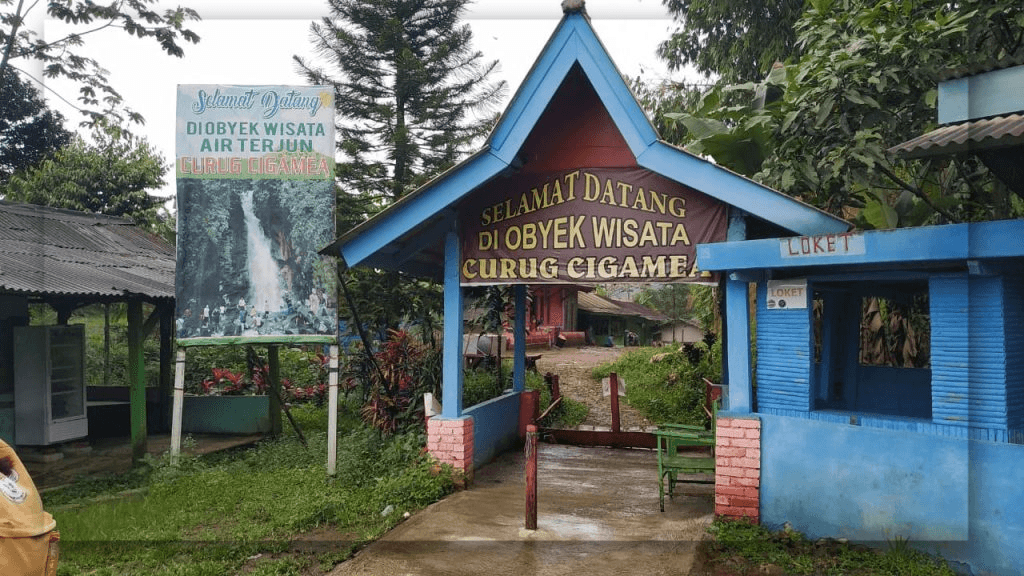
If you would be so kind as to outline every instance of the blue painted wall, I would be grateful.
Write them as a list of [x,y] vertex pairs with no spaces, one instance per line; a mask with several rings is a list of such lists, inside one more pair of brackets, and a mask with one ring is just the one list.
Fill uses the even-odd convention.
[[511,392],[476,405],[465,410],[464,415],[474,417],[474,453],[473,460],[474,468],[478,468],[489,462],[499,454],[515,445],[518,439],[518,422],[520,402],[520,393]]
[[930,314],[932,331],[931,339],[932,389],[932,415],[935,422],[949,425],[966,426],[969,418],[968,389],[968,305],[969,288],[966,274],[951,276],[936,276],[929,279]]
[[990,574],[994,576],[1018,576],[1024,572],[1024,508],[1021,504],[1022,463],[1024,459],[1024,446],[983,441],[969,441],[969,519],[970,537],[967,542],[921,543],[920,547],[930,552],[940,554],[946,559],[969,564],[975,575]]
[[768,525],[781,525],[786,521],[810,537],[844,537],[852,540],[883,541],[899,536],[909,538],[914,542],[964,540],[968,537],[968,441],[964,439],[781,416],[762,415],[761,520]]
[[858,367],[855,410],[884,414],[897,415],[920,418],[931,418],[931,369],[899,368],[872,366],[860,366]]
[[1008,427],[1013,430],[1024,430],[1024,276],[1014,275],[1005,278],[1005,307],[1006,339],[1005,344],[1007,356],[1006,366]]
[[811,306],[804,309],[768,310],[766,306],[766,283],[760,281],[757,288],[757,409],[810,410],[813,396],[810,389],[812,361]]
[[[771,527],[788,522],[811,538],[838,537],[882,543],[897,536],[910,538],[912,545],[951,561],[968,564],[975,575],[1014,576],[1024,573],[1024,506],[1020,505],[1021,483],[1024,478],[1024,445],[975,440],[924,433],[863,427],[841,423],[773,415],[762,415],[761,520]],[[944,427],[951,434],[963,427]]]
[[1006,364],[1005,319],[1003,297],[1003,278],[995,276],[979,277],[971,276],[969,282],[970,306],[968,335],[970,362],[968,371],[969,395],[969,426],[993,429],[1007,430],[1006,394]]

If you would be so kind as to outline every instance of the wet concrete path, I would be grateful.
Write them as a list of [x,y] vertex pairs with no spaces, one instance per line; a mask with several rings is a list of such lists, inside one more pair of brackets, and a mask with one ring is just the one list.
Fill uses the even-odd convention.
[[538,496],[538,531],[524,531],[524,502],[523,453],[508,452],[493,463],[477,471],[473,486],[419,512],[333,571],[331,575],[556,575],[585,574],[591,576],[631,574],[658,575],[686,575],[692,566],[695,547],[712,518],[713,488],[709,485],[679,484],[675,498],[666,502],[666,513],[659,512],[656,455],[653,451],[578,447],[542,444],[539,448]]

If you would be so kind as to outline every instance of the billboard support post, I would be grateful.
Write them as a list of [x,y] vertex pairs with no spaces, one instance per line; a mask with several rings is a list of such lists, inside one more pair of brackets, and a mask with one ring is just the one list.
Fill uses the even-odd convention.
[[337,434],[338,420],[337,416],[338,404],[338,380],[339,348],[338,344],[331,344],[329,354],[328,393],[328,440],[327,471],[328,475],[333,477],[336,473],[337,445]]

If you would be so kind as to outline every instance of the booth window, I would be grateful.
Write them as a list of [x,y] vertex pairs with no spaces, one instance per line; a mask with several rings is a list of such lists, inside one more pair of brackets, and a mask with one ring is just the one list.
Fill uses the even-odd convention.
[[927,281],[885,283],[861,282],[816,286],[813,314],[815,371],[817,379],[815,408],[921,418],[931,418],[930,319]]

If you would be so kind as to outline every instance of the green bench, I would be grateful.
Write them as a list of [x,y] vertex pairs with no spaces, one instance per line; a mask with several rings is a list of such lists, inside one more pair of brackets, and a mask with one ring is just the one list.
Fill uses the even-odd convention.
[[[713,428],[709,431],[699,426],[676,424],[659,424],[659,429],[654,431],[657,443],[660,509],[663,513],[667,478],[667,493],[671,499],[679,475],[715,475],[715,426],[718,405],[717,401],[712,404],[713,412],[709,413]],[[687,480],[694,483],[715,483],[713,479]]]

